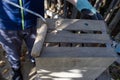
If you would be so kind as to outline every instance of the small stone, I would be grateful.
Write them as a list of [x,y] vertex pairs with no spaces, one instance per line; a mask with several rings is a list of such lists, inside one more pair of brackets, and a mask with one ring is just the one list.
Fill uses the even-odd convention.
[[0,61],[0,67],[4,67],[5,65],[5,61]]
[[4,69],[2,73],[2,75],[4,75],[8,73],[9,72],[9,68],[5,69]]

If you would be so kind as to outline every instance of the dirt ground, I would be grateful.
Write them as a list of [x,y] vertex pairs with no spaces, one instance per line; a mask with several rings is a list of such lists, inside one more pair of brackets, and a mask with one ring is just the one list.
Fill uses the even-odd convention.
[[109,71],[111,75],[114,80],[120,80],[120,64],[116,62],[115,62],[109,67]]
[[[21,63],[22,69],[21,69],[24,79],[25,80],[34,80],[36,73],[36,69],[34,64],[30,62],[30,61],[27,56],[22,56],[21,59]],[[1,45],[0,48],[0,80],[11,80],[12,75],[10,74],[12,73],[9,62],[7,60],[5,53],[1,48]],[[27,53],[25,51],[22,52]]]

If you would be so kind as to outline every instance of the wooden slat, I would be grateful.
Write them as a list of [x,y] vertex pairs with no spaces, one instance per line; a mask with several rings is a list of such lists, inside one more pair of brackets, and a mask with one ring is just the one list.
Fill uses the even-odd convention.
[[61,58],[65,58],[63,57],[70,58],[68,57],[72,58],[77,57],[75,58],[80,57],[113,57],[113,54],[115,54],[113,49],[111,48],[97,47],[73,47],[75,48],[71,47],[45,47],[44,46],[43,51],[41,55],[42,59],[44,57],[51,57],[58,58],[56,57]]
[[47,33],[47,28],[48,30],[47,25],[48,24],[42,24],[42,26],[40,27],[40,25],[37,26],[41,28],[36,29],[38,30],[37,31],[37,35],[32,49],[31,54],[33,57],[38,57],[39,56],[43,46],[45,38]]
[[99,31],[106,32],[106,27],[105,29],[106,25],[104,22],[105,21],[99,20],[100,21],[94,20],[89,20],[75,19],[62,19],[56,20],[58,19],[51,20],[53,19],[47,19],[47,22],[49,26],[49,29],[53,29],[64,30],[62,29],[67,30],[77,30],[75,31],[82,30],[86,30],[95,31]]
[[110,43],[110,39],[108,35],[104,34],[74,34],[70,33],[72,34],[68,33],[57,32],[55,35],[55,33],[51,33],[47,34],[47,36],[45,42],[60,42],[73,43]]

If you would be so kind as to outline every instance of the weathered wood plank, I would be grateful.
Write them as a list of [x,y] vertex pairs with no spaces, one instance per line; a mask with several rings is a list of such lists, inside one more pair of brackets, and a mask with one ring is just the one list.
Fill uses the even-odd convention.
[[[48,68],[44,69],[44,68],[42,69],[49,72],[47,72],[39,73],[40,76],[39,77],[37,80],[41,79],[42,80],[95,80],[95,78],[99,76],[106,68],[94,68],[96,67],[92,68],[76,68],[72,67],[72,69],[68,69],[68,68],[61,70],[61,68],[50,68],[52,69]],[[41,69],[39,69],[39,72],[43,70]],[[78,71],[79,72],[74,72],[74,71]]]
[[[36,64],[39,64],[36,66],[37,72],[40,76],[38,77],[43,79],[41,80],[51,80],[55,78],[58,78],[54,80],[64,80],[64,79],[66,80],[66,78],[72,80],[70,79],[75,80],[95,80],[95,78],[99,76],[114,60],[114,58],[99,58],[101,57],[97,58],[87,58],[89,57],[83,58],[52,58],[44,57],[40,58],[36,58]],[[48,64],[50,65],[47,65]]]
[[44,42],[47,32],[47,24],[44,24],[40,27],[39,25],[40,28],[37,29],[37,36],[34,43],[31,53],[32,56],[34,57],[38,57],[39,56],[43,46]]
[[[105,30],[106,24],[103,22],[105,21],[99,20],[100,21],[94,20],[89,20],[75,19],[62,19],[56,20],[58,19],[50,20],[52,19],[47,19],[47,22],[49,26],[48,28],[50,29],[63,30],[63,29],[66,30],[77,30],[75,31],[83,30],[98,31],[106,32],[106,28]],[[98,25],[99,24],[101,25]]]
[[45,42],[60,42],[73,43],[111,43],[109,36],[105,34],[74,34],[70,33],[72,34],[67,34],[66,32],[66,34],[61,32],[57,32],[55,35],[55,33],[51,33],[47,34],[47,36]]
[[[82,58],[84,57],[74,58],[68,58],[64,57],[66,58],[62,57],[64,58],[59,57],[61,58],[56,57],[52,58],[48,57],[39,57],[41,58],[36,58],[37,69],[36,67],[37,70],[41,68],[46,68],[44,67],[49,68],[50,68],[50,67],[54,69],[56,67],[63,68],[61,69],[65,68],[69,68],[68,69],[72,67],[78,66],[80,68],[88,67],[89,68],[94,68],[92,67],[100,68],[101,67],[102,68],[106,66],[110,66],[105,64],[111,64],[111,61],[112,63],[115,59],[113,57],[109,58],[105,57],[95,57],[97,58],[93,57],[88,57],[84,58],[86,57]],[[100,65],[101,62],[102,65]],[[50,65],[47,65],[48,64]]]
[[80,57],[113,57],[113,54],[115,54],[113,49],[112,48],[98,47],[45,47],[44,46],[43,51],[41,54],[42,59],[44,57],[50,57],[54,58],[55,56],[55,58],[60,57],[58,58],[64,57],[69,58],[73,57],[71,58],[77,57],[75,58]]

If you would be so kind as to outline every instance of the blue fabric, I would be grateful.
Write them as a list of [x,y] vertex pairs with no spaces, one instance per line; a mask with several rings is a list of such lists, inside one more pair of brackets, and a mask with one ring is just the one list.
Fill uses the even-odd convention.
[[115,51],[118,53],[120,53],[120,43],[116,45]]
[[[20,9],[16,7],[13,7],[15,6],[9,4],[5,2],[3,1],[5,0],[0,0],[0,29],[9,30],[22,30],[21,15]],[[44,15],[44,0],[22,0],[23,2],[23,7],[29,9],[42,15],[43,17]],[[36,26],[36,19],[37,17],[25,11],[24,10],[25,24],[25,29],[33,26]],[[10,0],[11,2],[15,2],[14,3],[19,5],[19,0]]]
[[76,6],[78,10],[82,11],[83,9],[87,9],[94,13],[95,15],[96,13],[97,12],[95,8],[93,7],[92,6],[89,2],[88,0],[77,0]]
[[33,59],[30,54],[35,40],[36,34],[36,28],[34,27],[32,27],[25,30],[15,31],[11,30],[13,31],[9,30],[4,30],[0,29],[0,44],[2,44],[3,49],[6,51],[7,57],[12,67],[12,68],[16,69],[20,68],[20,61],[21,49],[22,41],[24,40],[26,44],[28,51],[28,57],[29,55],[30,59]]

